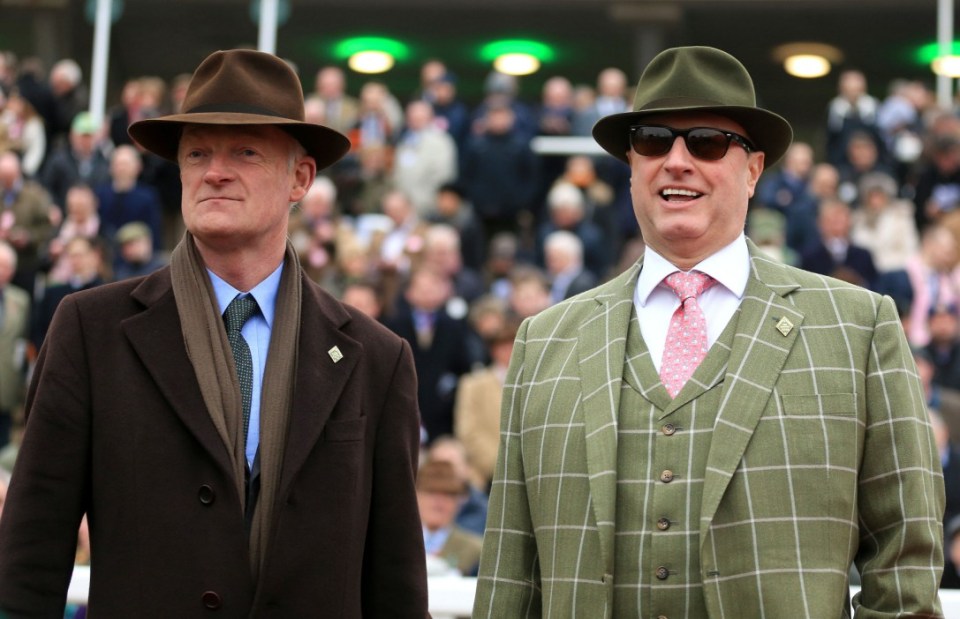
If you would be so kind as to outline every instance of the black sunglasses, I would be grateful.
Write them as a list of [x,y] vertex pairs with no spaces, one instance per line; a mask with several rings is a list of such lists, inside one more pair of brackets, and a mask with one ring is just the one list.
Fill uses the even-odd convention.
[[726,155],[731,141],[736,142],[748,153],[757,150],[745,136],[734,133],[706,127],[695,127],[683,130],[657,125],[637,125],[630,128],[630,142],[633,149],[639,155],[651,157],[662,156],[669,152],[677,137],[682,137],[689,153],[698,159],[713,161],[721,159]]

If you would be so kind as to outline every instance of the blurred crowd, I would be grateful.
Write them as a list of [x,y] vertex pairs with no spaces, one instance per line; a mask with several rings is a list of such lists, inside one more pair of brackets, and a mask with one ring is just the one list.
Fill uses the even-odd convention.
[[[323,67],[314,75],[303,75],[307,120],[333,127],[351,139],[350,155],[318,177],[307,196],[292,210],[289,235],[307,273],[331,293],[381,321],[411,343],[417,368],[425,467],[417,483],[426,541],[437,574],[449,569],[468,574],[476,569],[485,516],[485,498],[497,456],[501,386],[520,322],[554,303],[594,287],[633,263],[643,252],[630,201],[628,167],[606,155],[537,155],[530,144],[536,136],[588,136],[597,118],[631,109],[632,90],[626,73],[614,67],[601,71],[593,84],[575,84],[560,75],[545,80],[538,102],[521,99],[516,77],[491,72],[480,100],[468,102],[458,97],[458,78],[442,61],[425,62],[417,92],[391,92],[388,77],[349,85],[340,67]],[[960,114],[937,107],[926,84],[904,80],[870,91],[864,74],[850,69],[840,74],[836,98],[822,103],[823,133],[811,143],[795,141],[780,165],[766,172],[752,201],[747,233],[765,252],[783,262],[856,283],[894,298],[927,388],[947,480],[947,533],[960,534],[960,446],[950,440],[960,429]],[[0,448],[0,468],[12,468],[28,376],[58,303],[69,293],[160,269],[183,234],[178,166],[141,150],[126,133],[130,122],[179,111],[190,76],[130,78],[105,118],[90,117],[87,87],[79,64],[67,58],[46,69],[39,61],[0,51]],[[960,577],[949,565],[944,585],[960,586]]]

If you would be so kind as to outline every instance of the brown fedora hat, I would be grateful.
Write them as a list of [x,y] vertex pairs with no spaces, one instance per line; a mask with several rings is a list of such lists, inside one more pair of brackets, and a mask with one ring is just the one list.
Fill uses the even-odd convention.
[[733,56],[716,48],[701,46],[669,48],[659,54],[648,64],[637,85],[633,111],[602,117],[593,128],[593,136],[600,146],[621,161],[628,162],[626,154],[629,149],[629,129],[651,115],[680,112],[697,112],[712,113],[729,118],[742,126],[750,139],[765,156],[765,166],[771,166],[780,159],[792,141],[793,131],[788,121],[773,112],[757,107],[753,82],[745,67]]
[[127,129],[130,136],[149,151],[171,161],[176,161],[178,145],[183,126],[189,124],[212,125],[273,125],[286,131],[299,141],[316,161],[318,169],[323,169],[340,159],[350,148],[349,140],[338,132],[324,126],[305,122],[303,91],[298,76],[284,61],[274,55],[258,51],[238,49],[214,52],[201,63],[192,76],[184,101],[182,113],[135,122]]

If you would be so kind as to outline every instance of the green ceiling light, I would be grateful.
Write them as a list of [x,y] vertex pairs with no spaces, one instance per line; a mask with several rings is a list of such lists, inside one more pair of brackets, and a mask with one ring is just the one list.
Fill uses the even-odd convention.
[[554,50],[549,46],[538,41],[523,39],[512,39],[492,42],[482,47],[480,51],[480,57],[485,61],[493,63],[495,69],[500,72],[511,75],[529,75],[539,70],[541,63],[552,61],[555,56]]
[[383,37],[364,36],[345,39],[336,44],[334,48],[334,55],[340,59],[346,59],[349,67],[358,73],[374,74],[386,72],[392,68],[397,60],[403,60],[409,57],[410,52],[408,46],[396,40]]
[[953,41],[947,54],[941,54],[939,44],[935,42],[921,46],[915,53],[915,60],[920,64],[930,66],[934,73],[954,78],[960,77],[960,41]]

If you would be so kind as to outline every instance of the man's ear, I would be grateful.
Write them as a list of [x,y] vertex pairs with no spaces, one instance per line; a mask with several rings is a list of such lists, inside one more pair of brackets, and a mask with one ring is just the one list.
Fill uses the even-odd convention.
[[317,167],[314,157],[305,155],[297,159],[294,165],[294,183],[291,190],[289,202],[297,202],[302,199],[309,189],[313,182],[316,176]]

